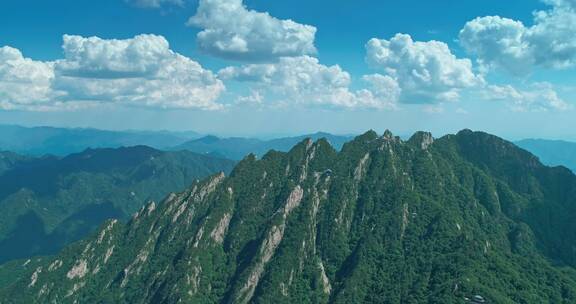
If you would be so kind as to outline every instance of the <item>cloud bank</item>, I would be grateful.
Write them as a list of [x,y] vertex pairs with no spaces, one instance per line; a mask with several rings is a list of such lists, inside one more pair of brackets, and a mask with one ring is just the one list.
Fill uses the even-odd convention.
[[534,83],[526,90],[520,90],[510,85],[499,86],[495,85],[488,86],[484,92],[485,98],[489,100],[500,101],[507,103],[510,108],[514,111],[523,112],[537,112],[553,110],[560,111],[571,109],[571,105],[561,98],[549,83]]
[[253,83],[261,91],[267,91],[271,95],[290,103],[306,105],[321,105],[342,108],[370,108],[387,109],[394,108],[396,93],[399,89],[395,81],[389,77],[380,75],[366,76],[365,81],[373,90],[364,89],[355,91],[350,90],[351,78],[350,74],[337,65],[327,66],[320,64],[318,59],[310,56],[303,56],[299,57],[281,57],[278,63],[258,64],[250,64],[222,69],[218,74],[222,79]]
[[146,107],[167,108],[217,109],[221,107],[216,101],[225,88],[222,82],[210,71],[205,69],[198,63],[171,50],[168,43],[163,37],[154,35],[139,35],[131,39],[117,40],[107,40],[96,37],[86,37],[65,35],[63,39],[64,59],[51,62],[41,62],[23,58],[19,51],[8,47],[3,48],[0,55],[9,60],[0,60],[0,100],[4,108],[45,110],[51,107],[61,108],[67,104],[76,106],[109,103]]

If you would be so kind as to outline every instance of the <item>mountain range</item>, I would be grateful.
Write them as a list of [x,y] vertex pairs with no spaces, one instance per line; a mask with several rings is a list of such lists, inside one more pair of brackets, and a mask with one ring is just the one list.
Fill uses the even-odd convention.
[[69,246],[56,255],[9,263],[0,267],[0,277],[5,280],[0,291],[0,302],[13,303],[473,303],[471,299],[488,303],[576,303],[576,176],[564,167],[545,167],[535,156],[507,141],[485,133],[466,130],[434,140],[430,133],[419,132],[405,141],[387,131],[381,136],[371,131],[357,137],[338,151],[325,140],[304,140],[287,152],[272,151],[259,158],[251,155],[243,159],[228,176],[221,173],[195,183],[183,192],[170,194],[162,201],[147,204],[126,223],[110,220],[91,236]]
[[9,125],[0,125],[0,150],[9,151],[21,154],[37,156],[48,154],[63,156],[73,153],[81,152],[88,148],[115,148],[127,146],[145,145],[159,149],[163,149],[175,146],[183,143],[193,138],[199,137],[199,133],[191,132],[145,131],[110,131],[94,129],[41,127],[34,127],[30,128],[26,127]]
[[[325,137],[337,150],[354,137],[348,136],[343,136],[322,132],[306,135],[290,137],[282,137],[268,140],[245,137],[219,137],[211,135],[204,136],[192,131],[183,132],[167,131],[110,131],[94,129],[41,127],[30,128],[10,125],[0,125],[0,151],[11,151],[23,155],[41,156],[48,154],[60,156],[81,152],[88,148],[116,148],[126,146],[146,145],[157,149],[174,151],[185,150],[208,155],[236,160],[240,160],[250,153],[261,156],[270,150],[286,152],[299,142],[306,138],[317,140]],[[527,139],[514,142],[519,146],[538,156],[544,164],[552,166],[563,165],[576,172],[576,143],[565,141],[538,139]],[[0,173],[3,165],[7,160],[0,159]]]
[[289,150],[298,143],[307,138],[314,140],[325,138],[335,149],[339,150],[347,142],[353,138],[349,136],[340,136],[322,132],[312,134],[292,137],[286,137],[268,140],[264,140],[252,138],[235,137],[229,138],[221,138],[214,136],[207,136],[200,138],[191,140],[173,148],[173,150],[186,150],[198,153],[213,155],[230,159],[240,160],[251,153],[259,157],[271,150],[285,152]]
[[48,155],[65,156],[69,154],[81,152],[89,148],[115,148],[142,145],[152,147],[156,149],[177,151],[184,150],[236,160],[240,160],[245,156],[251,153],[261,156],[270,150],[287,151],[299,142],[306,138],[311,138],[315,140],[322,138],[327,138],[334,147],[339,148],[353,137],[347,136],[340,136],[322,132],[306,135],[291,137],[284,137],[267,140],[245,137],[234,137],[224,138],[211,135],[204,136],[192,131],[183,132],[169,131],[113,131],[93,129],[42,127],[27,127],[8,125],[0,125],[0,150],[9,151],[23,155],[39,156]]
[[543,163],[550,166],[556,166],[563,165],[575,172],[576,172],[576,142],[572,142],[559,140],[531,139],[528,139],[515,142],[518,146],[525,149],[538,156]]
[[149,201],[161,199],[166,193],[182,189],[190,185],[195,179],[202,178],[217,172],[230,172],[236,162],[185,151],[175,152],[165,152],[144,146],[137,146],[126,148],[91,149],[64,157],[49,156],[38,158],[21,156],[12,152],[0,152],[0,263],[14,259],[55,253],[65,245],[84,237],[93,231],[107,219],[112,218],[126,220],[143,205]]

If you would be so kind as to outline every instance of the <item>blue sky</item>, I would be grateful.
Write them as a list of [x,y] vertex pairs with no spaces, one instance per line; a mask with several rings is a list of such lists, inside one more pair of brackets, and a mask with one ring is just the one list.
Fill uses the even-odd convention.
[[165,0],[39,1],[7,0],[0,3],[0,49],[0,84],[0,123],[117,129],[159,129],[192,130],[223,135],[273,136],[322,131],[348,134],[373,129],[381,131],[387,128],[399,134],[408,134],[417,130],[429,130],[439,135],[465,128],[484,130],[509,138],[540,137],[576,140],[574,114],[576,91],[576,26],[576,1],[572,0],[378,1],[351,1]]

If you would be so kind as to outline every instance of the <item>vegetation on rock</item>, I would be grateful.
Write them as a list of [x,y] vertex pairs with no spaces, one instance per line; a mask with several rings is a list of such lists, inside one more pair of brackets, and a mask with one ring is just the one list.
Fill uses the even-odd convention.
[[21,273],[17,280],[0,291],[1,301],[11,303],[372,303],[462,303],[477,294],[491,303],[576,303],[576,228],[573,220],[576,213],[576,176],[567,169],[545,167],[534,156],[506,141],[484,133],[465,131],[435,140],[428,133],[418,133],[406,142],[388,132],[381,136],[371,131],[347,143],[339,153],[324,140],[301,142],[288,153],[271,152],[258,159],[252,155],[240,162],[228,177],[219,174],[197,183],[184,192],[171,195],[159,204],[152,203],[144,207],[126,224],[110,220],[93,236],[70,246],[55,256],[7,266],[0,270],[0,277],[10,272]]
[[54,254],[65,245],[84,237],[99,227],[106,219],[115,218],[126,220],[143,205],[152,200],[159,200],[168,192],[182,189],[190,185],[194,179],[202,178],[220,171],[230,172],[236,162],[232,161],[200,155],[189,152],[164,152],[143,146],[114,149],[91,149],[62,158],[53,157],[33,158],[19,156],[13,153],[0,153],[0,246],[0,263],[17,258],[26,258],[36,255]]

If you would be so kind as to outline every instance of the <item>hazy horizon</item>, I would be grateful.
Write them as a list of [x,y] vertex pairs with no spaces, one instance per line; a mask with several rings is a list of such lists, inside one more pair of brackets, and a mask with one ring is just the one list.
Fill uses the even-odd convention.
[[175,134],[184,133],[195,133],[197,138],[208,136],[216,136],[220,138],[248,138],[264,140],[268,140],[289,137],[296,137],[321,133],[327,133],[333,135],[347,137],[355,137],[371,130],[376,132],[381,135],[387,130],[391,131],[394,135],[406,140],[411,137],[414,133],[422,131],[431,133],[436,139],[449,134],[455,134],[463,130],[467,129],[489,133],[500,137],[510,141],[533,140],[544,140],[555,141],[576,142],[576,137],[572,138],[539,137],[531,136],[512,138],[495,133],[491,133],[484,130],[478,129],[463,128],[451,132],[439,133],[435,133],[425,129],[415,130],[410,133],[402,133],[390,128],[379,129],[369,128],[360,132],[354,133],[343,133],[331,132],[324,130],[310,130],[299,133],[258,133],[254,134],[234,133],[201,132],[191,129],[186,130],[154,129],[144,129],[102,128],[87,126],[68,126],[46,125],[40,124],[36,125],[12,124],[0,124],[0,126],[6,126],[30,128],[48,128],[67,129],[72,130],[76,129],[83,130],[92,130],[116,132],[150,132],[159,133],[166,132]]

